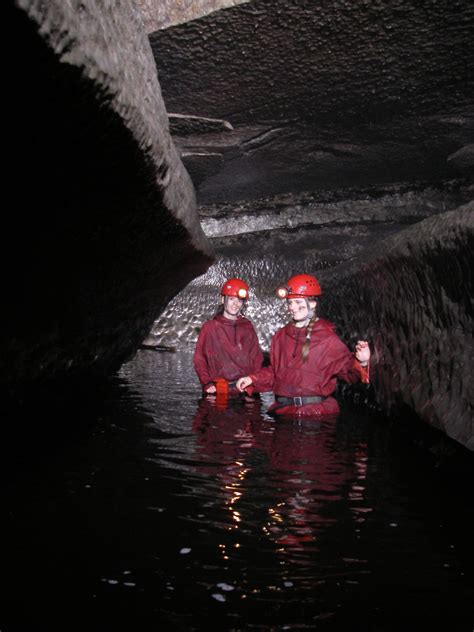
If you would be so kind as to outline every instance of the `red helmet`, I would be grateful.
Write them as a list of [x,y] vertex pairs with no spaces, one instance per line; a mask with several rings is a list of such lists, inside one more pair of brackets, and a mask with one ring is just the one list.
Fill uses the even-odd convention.
[[248,299],[249,291],[249,286],[245,282],[240,279],[235,278],[231,278],[225,282],[221,289],[221,295],[226,296],[231,296],[236,297],[242,300]]
[[282,298],[316,297],[322,294],[319,283],[314,276],[307,274],[301,274],[291,277],[288,281],[286,287],[277,288],[277,297]]

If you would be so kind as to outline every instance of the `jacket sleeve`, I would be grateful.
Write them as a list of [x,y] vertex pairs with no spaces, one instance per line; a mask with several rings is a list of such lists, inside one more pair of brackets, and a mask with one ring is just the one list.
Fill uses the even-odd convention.
[[251,367],[252,372],[257,371],[262,367],[263,361],[263,353],[261,350],[258,338],[254,328],[252,326],[252,342],[250,358],[251,363]]
[[272,391],[275,381],[275,373],[274,369],[276,358],[276,351],[275,336],[272,340],[270,348],[270,363],[268,366],[262,367],[257,371],[253,372],[250,376],[256,391],[261,392],[265,392]]
[[195,370],[202,385],[205,385],[212,381],[209,371],[206,354],[206,340],[208,331],[208,327],[205,322],[198,337],[194,354],[193,361]]

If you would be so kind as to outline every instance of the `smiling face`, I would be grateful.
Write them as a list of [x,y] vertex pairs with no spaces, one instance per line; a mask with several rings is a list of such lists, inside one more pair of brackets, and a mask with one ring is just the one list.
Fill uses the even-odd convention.
[[287,300],[287,306],[289,311],[296,326],[304,326],[308,320],[312,317],[316,305],[316,301],[303,298],[291,298]]
[[224,309],[223,315],[227,318],[234,320],[236,319],[242,308],[243,304],[243,300],[237,297],[231,296],[226,296],[222,298]]

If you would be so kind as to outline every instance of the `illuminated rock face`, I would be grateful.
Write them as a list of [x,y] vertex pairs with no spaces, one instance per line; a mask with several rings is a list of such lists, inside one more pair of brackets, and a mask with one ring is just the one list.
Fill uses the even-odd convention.
[[77,374],[110,373],[134,352],[170,298],[210,264],[214,253],[200,226],[196,208],[194,188],[172,144],[168,130],[168,122],[148,41],[133,5],[125,1],[72,3],[24,0],[2,4],[2,16],[12,37],[12,63],[7,66],[9,91],[3,147],[5,152],[4,197],[11,201],[3,217],[2,252],[3,283],[1,384],[10,388],[23,383]]
[[250,0],[181,0],[178,2],[174,0],[135,0],[136,3],[140,10],[146,32],[149,33],[178,24],[190,21],[215,11],[240,4]]

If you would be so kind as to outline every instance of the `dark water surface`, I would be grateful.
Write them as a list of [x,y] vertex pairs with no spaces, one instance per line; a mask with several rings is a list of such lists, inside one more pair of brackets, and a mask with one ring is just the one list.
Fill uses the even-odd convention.
[[12,630],[302,630],[355,630],[384,631],[430,629],[444,624],[452,631],[474,630],[474,524],[473,481],[460,472],[449,471],[402,436],[383,416],[346,404],[338,419],[321,423],[274,422],[265,412],[268,401],[251,400],[224,408],[209,402],[202,402],[189,351],[176,354],[141,351],[107,390],[84,394],[72,406],[45,419],[36,418],[34,409],[24,410],[24,433],[3,440],[2,563],[1,632]]

